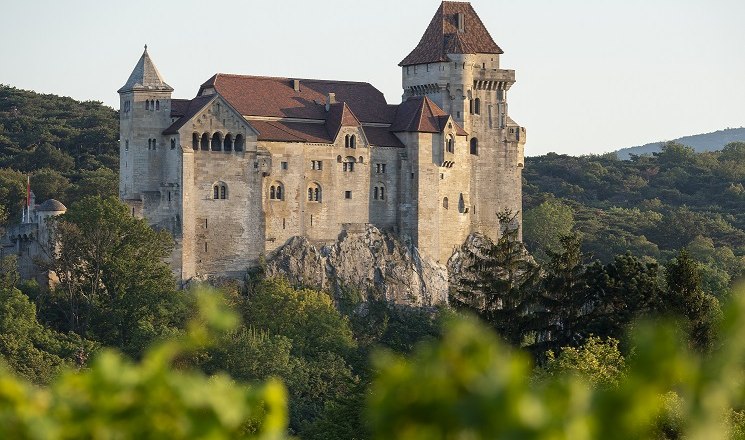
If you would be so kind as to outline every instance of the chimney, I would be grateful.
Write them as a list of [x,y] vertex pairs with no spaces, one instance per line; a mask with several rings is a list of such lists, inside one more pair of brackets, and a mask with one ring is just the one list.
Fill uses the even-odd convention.
[[293,88],[295,92],[300,92],[300,80],[298,79],[294,79],[292,80],[293,86]]
[[331,104],[335,104],[336,103],[335,94],[334,92],[329,92],[327,96],[326,103],[326,111],[329,111],[330,107]]

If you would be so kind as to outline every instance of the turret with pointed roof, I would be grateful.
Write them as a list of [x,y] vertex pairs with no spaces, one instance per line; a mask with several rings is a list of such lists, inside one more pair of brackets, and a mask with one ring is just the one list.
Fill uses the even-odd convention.
[[[408,127],[395,126],[391,129],[407,129],[429,127],[429,132],[442,129],[435,121],[445,118],[430,110],[435,104],[468,134],[470,177],[469,198],[471,202],[470,216],[473,228],[493,238],[498,237],[502,228],[496,214],[509,211],[517,215],[516,225],[520,223],[522,206],[521,193],[521,174],[524,161],[523,148],[525,141],[525,128],[518,126],[508,115],[507,92],[515,82],[515,71],[501,68],[499,56],[503,53],[469,2],[444,1],[435,13],[418,44],[401,62],[404,103],[399,106],[397,120],[409,120]],[[402,118],[408,110],[412,114],[407,118]]]
[[137,90],[146,91],[165,91],[172,92],[174,89],[163,80],[158,70],[148,54],[146,44],[144,51],[138,62],[134,68],[127,81],[117,92],[121,93]]
[[470,3],[460,2],[443,1],[431,21],[419,43],[398,65],[401,66],[452,61],[447,54],[503,54],[502,50],[494,41]]
[[152,172],[151,165],[158,162],[166,144],[166,140],[162,133],[171,123],[171,95],[174,89],[165,82],[152,60],[145,45],[145,49],[125,83],[118,91],[120,99],[120,197],[127,200],[142,198],[145,193],[159,190],[162,179],[161,170],[157,173]]

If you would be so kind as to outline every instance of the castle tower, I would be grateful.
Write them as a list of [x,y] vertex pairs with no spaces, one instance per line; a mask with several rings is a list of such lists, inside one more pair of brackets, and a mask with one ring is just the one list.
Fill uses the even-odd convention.
[[120,198],[134,207],[133,213],[141,212],[146,193],[159,192],[161,183],[167,176],[163,176],[165,151],[169,148],[162,133],[171,123],[171,94],[174,89],[165,83],[151,59],[145,45],[145,50],[133,70],[126,83],[117,91],[120,95]]
[[507,92],[515,82],[515,71],[501,69],[499,57],[503,52],[492,38],[469,2],[445,2],[440,5],[419,43],[399,64],[402,68],[403,99],[425,96],[433,101],[468,132],[467,144],[470,172],[469,204],[471,228],[495,239],[501,234],[498,214],[508,211],[517,216],[515,226],[521,225],[522,197],[521,191],[524,157],[525,130],[508,117]]

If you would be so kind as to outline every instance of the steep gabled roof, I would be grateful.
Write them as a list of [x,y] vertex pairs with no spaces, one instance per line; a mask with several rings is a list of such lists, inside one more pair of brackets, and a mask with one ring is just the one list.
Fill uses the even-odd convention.
[[332,143],[333,141],[326,128],[325,124],[297,122],[277,121],[267,121],[249,120],[248,122],[258,133],[257,140],[264,141],[297,142],[324,143]]
[[361,125],[358,119],[351,110],[347,104],[342,102],[343,103],[335,103],[330,105],[325,124],[328,134],[335,140],[342,126],[350,126],[357,127]]
[[199,95],[211,88],[218,93],[244,116],[256,116],[326,120],[325,104],[329,93],[334,93],[338,102],[345,102],[361,122],[385,123],[389,122],[391,113],[382,93],[368,83],[346,81],[299,79],[299,91],[293,87],[293,79],[277,77],[263,77],[227,74],[216,74],[200,87]]
[[[440,133],[444,130],[447,123],[450,119],[450,115],[446,114],[439,106],[427,97],[412,97],[400,104],[394,121],[390,128],[390,132],[417,132]],[[454,122],[456,129],[457,135],[467,135],[464,129],[458,124]]]
[[189,99],[171,99],[171,110],[170,117],[180,117],[185,115],[188,110],[191,100]]
[[[164,129],[163,134],[174,134],[178,133],[178,130],[196,115],[200,111],[208,105],[212,100],[216,98],[216,95],[212,95],[208,96],[200,96],[188,101],[185,106],[183,102],[177,105],[182,113],[181,117],[165,130]],[[172,108],[172,117],[173,115],[173,106]]]
[[[398,64],[400,66],[451,61],[446,54],[503,54],[502,49],[496,44],[469,2],[453,2],[443,1],[435,14],[417,46]],[[459,32],[456,14],[462,14],[464,26]]]
[[124,86],[119,89],[117,93],[121,93],[134,90],[144,90],[167,91],[172,92],[173,88],[164,82],[160,74],[151,59],[147,51],[147,45],[142,55]]

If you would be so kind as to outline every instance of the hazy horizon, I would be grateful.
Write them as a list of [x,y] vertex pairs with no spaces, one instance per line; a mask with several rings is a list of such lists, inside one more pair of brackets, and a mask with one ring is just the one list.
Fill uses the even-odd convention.
[[[474,8],[504,53],[501,58],[501,67],[515,70],[517,81],[508,94],[511,117],[528,129],[527,155],[537,155],[552,151],[570,154],[595,153],[745,125],[745,58],[742,53],[745,31],[739,20],[745,16],[745,3],[736,0],[643,2],[638,0],[617,4],[573,0],[557,4],[544,0],[527,2],[472,1]],[[200,84],[217,72],[257,75],[366,81],[383,91],[389,103],[400,103],[400,61],[417,43],[440,3],[435,1],[349,3],[336,0],[319,3],[287,2],[280,4],[216,1],[207,10],[198,3],[132,1],[123,3],[72,1],[68,2],[34,1],[5,4],[8,21],[0,31],[1,83],[24,89],[103,102],[118,109],[117,89],[125,82],[142,52],[144,43],[165,80],[175,88],[174,97],[193,98]]]

